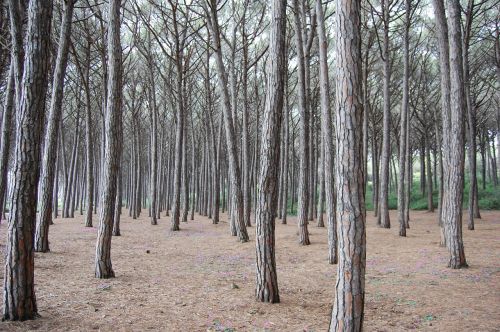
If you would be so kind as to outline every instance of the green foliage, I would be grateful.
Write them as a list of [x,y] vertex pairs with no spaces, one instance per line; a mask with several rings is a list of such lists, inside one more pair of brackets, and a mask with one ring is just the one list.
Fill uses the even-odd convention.
[[[478,198],[479,208],[483,210],[500,210],[500,187],[496,187],[491,183],[486,183],[486,189],[483,189],[482,183],[478,183],[479,187],[478,188]],[[464,206],[466,206],[469,198],[469,184],[467,183],[465,192],[464,193]]]
[[[496,187],[491,183],[486,183],[486,189],[483,189],[482,184],[478,178],[478,198],[479,208],[483,210],[500,210],[500,186]],[[427,194],[423,195],[420,190],[420,184],[418,180],[413,183],[410,199],[410,210],[427,210]],[[370,181],[367,186],[366,199],[366,210],[373,210],[373,189],[372,184]],[[469,186],[469,180],[466,176],[464,187],[463,207],[468,208]],[[397,209],[397,194],[394,190],[389,193],[389,209]],[[433,193],[433,204],[434,208],[437,208],[439,195],[438,188],[434,188]]]

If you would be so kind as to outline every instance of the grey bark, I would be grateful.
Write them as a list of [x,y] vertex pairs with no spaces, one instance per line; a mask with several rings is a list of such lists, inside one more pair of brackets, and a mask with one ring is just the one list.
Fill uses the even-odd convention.
[[[37,186],[39,177],[40,153],[40,145],[45,113],[46,92],[48,83],[48,74],[50,55],[50,39],[52,12],[52,1],[48,0],[41,1],[30,0],[27,12],[27,25],[24,62],[21,69],[20,62],[16,63],[14,71],[16,77],[21,79],[16,81],[16,121],[17,125],[14,161],[14,179],[8,225],[3,288],[3,320],[21,320],[32,319],[38,316],[34,284],[34,257],[33,236],[36,217]],[[16,28],[11,30],[13,49],[12,59],[16,59],[16,51],[22,49],[21,40],[16,39],[15,30],[22,30],[21,21],[11,17],[11,25]],[[8,5],[12,13],[20,3],[11,0]]]
[[361,51],[361,0],[337,0],[336,13],[336,29],[337,33],[336,42],[337,53],[336,58],[336,109],[336,162],[335,166],[336,182],[336,187],[338,195],[336,210],[339,247],[339,257],[335,295],[329,331],[362,331],[364,314],[365,282],[366,248],[364,187],[362,139],[362,121],[363,111],[361,98],[362,94]]
[[332,128],[332,120],[329,101],[330,91],[328,74],[327,45],[324,14],[321,0],[317,0],[316,5],[316,10],[318,22],[319,49],[320,63],[320,73],[321,115],[321,129],[324,148],[324,172],[326,211],[328,234],[328,243],[329,251],[328,260],[330,264],[337,264],[337,234],[336,230],[337,226],[335,216],[335,208],[336,204],[334,176],[333,177],[334,167],[334,151],[332,139],[333,135]]
[[97,238],[95,266],[95,277],[100,278],[111,278],[115,276],[112,266],[111,259],[111,239],[115,209],[115,205],[117,188],[117,179],[120,165],[119,160],[121,148],[120,135],[122,116],[122,51],[120,41],[120,14],[121,0],[110,0],[108,7],[108,76],[108,80],[105,125],[106,131],[105,154],[103,180],[102,205]]
[[274,0],[271,4],[271,28],[268,69],[266,101],[262,129],[261,159],[258,185],[260,189],[256,211],[256,260],[257,274],[256,296],[258,301],[276,303],[280,302],[275,257],[275,224],[278,187],[280,152],[280,137],[283,107],[283,98],[287,68],[285,67],[286,61],[286,49],[285,45],[286,31],[286,0]]
[[61,25],[57,55],[52,86],[52,90],[48,121],[46,132],[46,137],[44,146],[40,187],[40,205],[35,232],[35,243],[34,247],[36,252],[46,252],[50,250],[48,236],[49,230],[49,226],[52,220],[53,196],[55,172],[57,157],[57,149],[58,137],[62,112],[62,106],[64,87],[64,81],[66,70],[71,33],[72,17],[75,0],[69,0],[64,2],[64,7]]

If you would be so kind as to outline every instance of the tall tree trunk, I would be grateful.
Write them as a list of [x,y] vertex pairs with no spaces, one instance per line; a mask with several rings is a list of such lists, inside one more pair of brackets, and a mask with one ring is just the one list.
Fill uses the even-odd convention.
[[410,208],[411,191],[413,180],[413,161],[411,153],[410,140],[410,118],[408,118],[406,124],[406,153],[405,173],[406,174],[405,181],[405,199],[404,210],[405,216],[404,218],[405,222],[405,226],[407,229],[411,227],[409,226],[410,216],[409,212]]
[[[375,128],[373,128],[372,133],[373,134],[372,139],[372,173],[373,189],[372,187],[374,216],[376,217],[378,216],[379,200],[379,156],[377,144],[377,140],[375,138]],[[377,217],[377,224],[380,225],[380,221]]]
[[95,266],[95,276],[98,278],[111,278],[115,276],[111,262],[111,239],[115,209],[116,194],[117,188],[117,177],[119,172],[120,162],[119,158],[122,147],[121,144],[120,135],[122,116],[122,110],[121,106],[122,100],[122,51],[120,41],[120,14],[121,0],[110,0],[108,8],[108,76],[108,80],[105,125],[106,131],[105,154],[103,181],[102,204],[97,240]]
[[[179,107],[177,109],[177,117],[175,133],[175,150],[174,154],[175,158],[174,165],[174,195],[172,205],[172,216],[170,229],[173,231],[179,231],[179,223],[181,203],[181,188],[182,166],[182,147],[183,143],[182,141],[184,137],[183,133],[184,129],[184,114],[182,114],[184,110]],[[182,89],[182,87],[178,85],[177,89]]]
[[228,88],[226,71],[224,65],[217,14],[217,4],[215,0],[211,0],[208,24],[213,36],[216,56],[216,62],[222,93],[224,123],[226,135],[230,178],[233,203],[233,209],[232,213],[236,213],[236,225],[239,241],[243,242],[247,242],[249,238],[244,220],[243,209],[243,194],[241,188],[241,175],[238,160],[236,136],[231,111],[231,103]]
[[112,235],[115,236],[121,236],[120,223],[121,216],[122,202],[122,169],[121,166],[118,174],[117,177],[117,188],[115,205]]
[[335,186],[333,174],[334,170],[334,164],[333,159],[334,151],[332,139],[333,135],[332,130],[332,120],[329,99],[330,97],[328,71],[327,46],[325,23],[323,8],[321,0],[316,0],[316,11],[318,23],[319,50],[320,64],[320,76],[321,120],[321,129],[324,148],[324,175],[327,225],[328,229],[329,263],[333,264],[337,263],[337,238],[335,214],[336,199],[335,194]]
[[245,22],[242,23],[243,33],[243,75],[242,79],[243,89],[243,113],[242,136],[242,163],[243,185],[244,216],[246,226],[251,226],[250,211],[251,213],[251,201],[250,172],[250,147],[249,126],[248,115],[249,117],[248,104],[249,103],[248,96],[248,46],[247,35],[245,31]]
[[7,180],[11,139],[12,117],[15,105],[14,99],[15,95],[15,77],[13,58],[11,61],[5,93],[4,102],[3,117],[1,127],[1,135],[0,162],[0,219],[3,218],[7,189]]
[[365,212],[363,173],[364,166],[362,146],[362,123],[363,111],[361,98],[362,94],[361,53],[361,0],[337,0],[336,13],[336,31],[338,31],[336,42],[337,51],[336,60],[337,83],[336,90],[336,139],[337,161],[335,165],[336,183],[338,198],[336,209],[338,226],[339,244],[339,257],[335,296],[330,324],[329,331],[361,331],[363,326],[364,310],[366,251]]
[[73,146],[71,156],[71,161],[69,170],[66,178],[65,195],[63,203],[63,218],[68,218],[72,217],[73,213],[71,211],[71,197],[74,186],[77,170],[78,147],[79,143],[79,131],[80,105],[78,105],[75,126],[75,132],[73,142]]
[[189,207],[189,189],[188,172],[187,155],[188,151],[187,146],[187,128],[185,128],[183,135],[184,135],[183,140],[184,144],[183,145],[182,161],[183,167],[182,171],[183,201],[183,208],[182,219],[181,217],[182,222],[187,222],[187,219]]
[[445,173],[448,167],[448,156],[449,148],[448,146],[449,140],[448,136],[450,129],[450,75],[448,33],[448,26],[447,24],[443,0],[433,0],[434,13],[436,20],[436,28],[439,51],[441,95],[442,121],[442,133],[441,152],[442,150],[441,166],[442,188],[440,189],[441,195],[440,202],[441,202],[439,214],[440,213],[439,217],[441,236],[441,245],[446,245],[447,238],[446,233],[445,219],[444,212],[445,190],[447,183],[447,179]]
[[287,224],[288,188],[289,150],[289,114],[288,83],[288,78],[285,81],[285,89],[284,96],[285,100],[284,105],[284,115],[283,117],[284,135],[283,139],[284,143],[284,149],[281,153],[283,154],[283,193],[282,204],[281,208],[282,224]]
[[[59,194],[58,196],[59,190],[59,186],[60,160],[61,156],[60,154],[60,150],[58,147],[57,152],[57,154],[55,168],[56,166],[55,173],[55,177],[53,193],[53,216],[52,220],[58,218],[59,211],[58,200]],[[53,220],[51,224],[52,226],[53,222]],[[58,146],[60,143],[59,141]]]
[[300,148],[299,159],[300,159],[298,193],[298,202],[297,219],[299,230],[299,243],[302,245],[310,245],[308,226],[309,180],[309,113],[306,100],[306,87],[305,66],[303,45],[302,28],[299,5],[298,0],[293,0],[294,14],[294,19],[296,31],[296,42],[298,81],[297,89],[299,94],[298,99],[300,118],[300,140],[299,144]]
[[429,142],[427,135],[426,136],[425,140],[426,148],[426,159],[427,177],[426,181],[427,191],[427,211],[430,212],[434,212],[433,199],[432,173],[431,166],[431,150]]
[[398,206],[399,235],[405,237],[406,235],[406,224],[405,203],[406,194],[405,196],[406,168],[406,134],[409,105],[409,34],[411,14],[411,0],[405,0],[405,23],[404,30],[403,53],[403,90],[400,125],[399,166]]
[[469,189],[468,212],[468,230],[474,230],[474,219],[476,216],[480,217],[477,201],[478,200],[477,181],[477,167],[476,144],[476,118],[471,99],[470,82],[469,48],[470,43],[474,4],[474,0],[469,0],[467,5],[465,26],[464,33],[463,63],[464,69],[465,96],[467,112],[469,151],[469,170],[470,174]]
[[[463,111],[465,107],[464,92],[462,46],[460,14],[460,5],[458,0],[448,1],[447,28],[444,28],[445,14],[443,0],[434,0],[436,17],[440,31],[448,30],[449,42],[448,58],[449,72],[448,82],[450,82],[449,97],[450,103],[449,109],[444,109],[443,116],[443,140],[446,141],[444,152],[444,186],[445,190],[443,200],[442,215],[445,228],[446,240],[450,255],[448,266],[454,269],[462,268],[467,266],[462,239],[462,209],[464,172],[464,144],[463,140],[464,132]],[[441,61],[441,71],[446,72],[445,68],[448,63]],[[438,37],[442,39],[439,32]],[[443,96],[447,94],[444,90]],[[444,41],[440,40],[440,44]]]
[[157,225],[157,216],[158,178],[158,123],[158,117],[156,107],[156,101],[155,96],[156,92],[154,88],[155,83],[152,72],[152,66],[150,72],[150,83],[152,91],[150,92],[152,101],[151,118],[152,131],[151,136],[151,170],[150,183],[151,217],[151,225]]
[[87,185],[86,184],[87,199],[86,214],[85,221],[86,219],[85,227],[92,227],[92,219],[94,207],[94,164],[93,145],[92,125],[91,106],[91,102],[90,89],[87,89],[86,94],[86,116],[85,120],[86,140],[86,179]]
[[383,87],[383,134],[381,158],[380,171],[380,184],[378,220],[381,227],[386,228],[390,228],[389,208],[388,205],[389,187],[390,145],[390,89],[391,66],[389,56],[389,23],[390,19],[389,14],[390,8],[389,0],[382,0],[381,5],[382,6],[384,31],[383,42],[383,74],[384,78]]
[[[22,80],[16,81],[16,90],[20,90],[16,97],[16,119],[17,127],[14,160],[14,179],[8,225],[4,275],[3,306],[3,320],[21,320],[32,319],[38,316],[34,285],[34,263],[33,230],[36,220],[37,187],[39,174],[41,136],[45,117],[45,106],[50,54],[50,41],[52,10],[52,1],[48,0],[44,1],[30,0],[27,14],[27,26]],[[11,16],[12,36],[12,60],[17,58],[16,51],[22,48],[14,33],[15,29],[22,29],[21,19]],[[9,7],[12,12],[18,11],[19,2],[9,0]],[[15,68],[15,75],[19,77],[21,69],[18,62]]]
[[271,60],[268,67],[266,103],[263,122],[261,153],[260,173],[258,185],[260,189],[256,211],[256,259],[257,275],[256,296],[258,301],[276,303],[280,303],[275,258],[275,225],[279,171],[280,151],[280,137],[283,107],[283,99],[286,75],[286,48],[285,44],[286,32],[286,0],[274,0],[271,4],[271,29],[269,55]]

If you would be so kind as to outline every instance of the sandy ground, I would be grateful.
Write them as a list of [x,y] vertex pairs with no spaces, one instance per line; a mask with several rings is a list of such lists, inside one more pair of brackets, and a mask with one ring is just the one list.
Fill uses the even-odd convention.
[[[85,228],[82,217],[56,220],[50,231],[51,253],[36,255],[36,293],[41,318],[32,321],[0,323],[0,330],[17,331],[33,330],[84,331],[90,330],[115,331],[323,331],[327,330],[333,297],[336,269],[326,262],[327,246],[326,229],[310,225],[312,245],[305,247],[298,246],[295,220],[291,217],[288,225],[277,224],[277,263],[281,304],[261,304],[254,300],[254,261],[255,253],[254,228],[248,230],[252,238],[249,243],[241,244],[228,234],[228,225],[225,221],[215,226],[205,217],[196,216],[196,220],[181,224],[182,231],[173,233],[168,230],[169,218],[162,217],[158,226],[151,226],[146,212],[137,220],[122,218],[122,236],[113,238],[112,257],[116,278],[108,280],[95,280],[93,267],[96,235],[96,228]],[[367,261],[365,331],[500,331],[500,212],[483,212],[483,219],[477,221],[475,231],[464,230],[466,255],[471,268],[455,271],[446,268],[447,252],[438,246],[439,236],[434,214],[411,211],[411,226],[406,239],[397,236],[397,227],[387,230],[378,228],[370,212],[367,222]],[[4,250],[6,222],[0,226],[0,245]],[[396,221],[395,211],[391,211],[391,220]]]

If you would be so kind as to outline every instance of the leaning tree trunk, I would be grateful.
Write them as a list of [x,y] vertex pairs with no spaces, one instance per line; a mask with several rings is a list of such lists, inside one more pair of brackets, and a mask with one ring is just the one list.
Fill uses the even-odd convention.
[[[30,0],[27,15],[27,26],[25,46],[24,69],[22,80],[18,85],[20,98],[16,100],[16,120],[17,124],[16,143],[14,158],[14,179],[8,225],[4,275],[3,302],[3,320],[21,320],[32,319],[38,316],[34,285],[34,257],[33,234],[36,217],[37,186],[39,177],[40,151],[40,145],[45,115],[45,108],[50,52],[50,39],[52,12],[52,1],[48,0],[42,1]],[[10,11],[16,11],[19,4],[15,1],[9,1]],[[14,19],[11,15],[11,24],[21,29],[21,21]],[[15,36],[12,36],[13,44],[17,43]],[[20,49],[22,45],[16,45],[13,49]],[[14,53],[11,59],[16,59]],[[15,76],[20,74],[15,71]]]
[[361,331],[363,326],[364,310],[366,250],[364,187],[362,137],[363,110],[362,106],[361,43],[361,0],[337,0],[336,13],[338,35],[336,39],[337,54],[336,59],[337,68],[336,105],[336,137],[337,161],[335,165],[336,185],[338,196],[336,211],[337,215],[339,242],[339,257],[335,295],[329,331]]
[[115,276],[111,262],[111,239],[115,209],[116,194],[120,152],[122,148],[120,140],[120,130],[122,118],[122,111],[121,107],[122,99],[122,60],[120,38],[120,14],[121,0],[109,0],[108,15],[108,85],[107,89],[108,93],[106,106],[105,125],[105,155],[103,179],[102,203],[100,220],[97,239],[95,266],[95,276],[98,278],[111,278]]
[[276,303],[280,303],[275,258],[275,224],[278,188],[280,153],[280,137],[283,107],[283,99],[286,75],[286,49],[285,45],[286,31],[286,0],[274,0],[271,4],[271,31],[269,53],[271,59],[268,66],[266,104],[264,113],[261,152],[261,159],[258,185],[260,189],[256,211],[256,259],[257,275],[256,296],[258,301]]
[[49,226],[52,220],[53,198],[54,182],[57,157],[58,138],[62,111],[62,106],[64,86],[64,81],[66,70],[70,40],[73,11],[75,1],[72,0],[64,2],[64,6],[58,50],[54,72],[54,77],[52,85],[52,94],[43,155],[42,168],[42,174],[40,186],[40,206],[38,218],[36,225],[35,238],[35,252],[46,252],[50,250],[48,238]]

